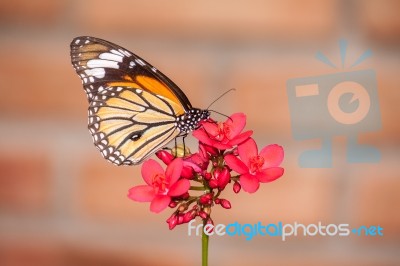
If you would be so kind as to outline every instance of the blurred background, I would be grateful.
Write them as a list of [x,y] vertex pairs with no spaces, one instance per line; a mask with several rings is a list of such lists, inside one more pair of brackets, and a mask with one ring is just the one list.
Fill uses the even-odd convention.
[[[260,147],[275,142],[285,147],[285,175],[277,181],[262,186],[256,194],[233,194],[230,187],[223,192],[233,205],[231,210],[214,207],[214,223],[272,223],[349,223],[352,227],[374,225],[384,227],[384,236],[314,237],[293,237],[284,242],[277,238],[259,236],[248,242],[242,237],[212,237],[210,241],[210,265],[400,265],[400,165],[400,103],[400,0],[358,0],[208,1],[194,1],[62,0],[14,1],[2,0],[0,6],[0,265],[199,265],[201,260],[201,238],[187,235],[187,225],[181,225],[170,232],[165,221],[172,212],[167,210],[157,215],[149,212],[149,205],[130,201],[127,197],[128,188],[143,183],[139,167],[117,167],[105,161],[94,146],[87,128],[87,101],[79,80],[70,63],[69,43],[75,36],[90,35],[110,40],[138,54],[162,71],[182,88],[194,106],[204,108],[221,94],[231,88],[237,89],[218,101],[212,108],[228,115],[239,111],[248,114],[247,129],[252,129]],[[315,76],[350,71],[347,67],[335,69],[315,59],[316,52],[321,51],[333,62],[341,65],[338,42],[341,38],[348,41],[347,58],[352,61],[369,48],[374,55],[350,70],[375,69],[383,128],[374,132],[360,132],[360,141],[376,146],[382,153],[381,162],[372,164],[350,164],[346,162],[346,136],[338,136],[333,139],[333,168],[300,168],[297,160],[302,150],[319,145],[319,140],[297,141],[292,137],[286,81],[292,78]],[[194,139],[188,144],[196,150]]]

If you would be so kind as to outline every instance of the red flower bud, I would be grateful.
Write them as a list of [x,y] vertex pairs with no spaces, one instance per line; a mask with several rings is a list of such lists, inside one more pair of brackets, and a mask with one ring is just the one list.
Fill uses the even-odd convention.
[[178,214],[177,217],[177,224],[182,224],[184,219],[184,215],[182,214]]
[[212,193],[210,193],[200,196],[199,200],[200,204],[204,205],[208,205],[212,203],[212,195],[213,197]]
[[241,189],[241,186],[236,180],[233,186],[233,190],[235,193],[239,193]]
[[196,212],[195,210],[191,210],[191,211],[186,212],[183,217],[183,223],[186,223],[190,221],[196,217]]
[[171,208],[175,208],[176,207],[178,203],[174,201],[171,201],[168,206]]
[[167,165],[168,165],[174,160],[174,156],[172,154],[165,150],[161,150],[157,152],[156,151],[156,156],[161,160]]
[[207,219],[208,215],[207,213],[203,211],[199,211],[198,215],[204,220],[205,219]]
[[206,180],[210,180],[212,177],[211,173],[207,172],[204,174],[205,181]]
[[218,186],[218,181],[215,179],[213,179],[209,181],[209,186],[212,188],[217,188]]
[[220,202],[221,206],[226,209],[230,209],[231,208],[231,204],[228,200],[224,199],[221,199]]
[[229,182],[230,180],[230,175],[229,171],[226,167],[222,168],[223,169],[218,168],[214,171],[214,175],[218,182],[218,188],[221,190],[223,190]]
[[220,204],[221,200],[219,198],[215,198],[217,199],[214,199],[215,204]]
[[178,223],[178,219],[175,213],[171,215],[167,220],[168,226],[169,224],[169,229],[172,230]]
[[193,173],[193,169],[192,168],[188,166],[184,166],[182,169],[181,176],[182,177],[186,179],[193,179],[194,175]]

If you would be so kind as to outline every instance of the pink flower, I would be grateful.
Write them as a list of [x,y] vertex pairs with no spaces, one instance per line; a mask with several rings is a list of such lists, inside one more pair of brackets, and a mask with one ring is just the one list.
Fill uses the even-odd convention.
[[284,152],[282,147],[275,144],[264,147],[259,154],[257,146],[254,140],[250,138],[237,147],[240,159],[231,154],[226,155],[224,159],[227,165],[233,170],[240,174],[240,183],[244,191],[252,193],[258,190],[260,181],[262,183],[270,182],[275,180],[283,175],[284,169],[279,166],[283,160],[284,156]]
[[245,126],[246,122],[246,118],[245,114],[241,113],[235,113],[223,123],[218,122],[203,122],[201,127],[193,132],[193,136],[197,138],[201,142],[208,145],[221,150],[231,149],[234,145],[237,145],[249,138],[252,134],[252,131],[248,131],[241,133]]
[[179,178],[181,174],[183,166],[183,162],[181,158],[176,158],[168,165],[165,172],[159,163],[154,160],[150,159],[144,162],[142,168],[141,167],[142,176],[147,185],[141,185],[132,187],[129,191],[128,197],[134,201],[145,202],[151,202],[150,209],[152,212],[159,213],[167,207],[171,201],[171,197],[179,196],[185,193],[189,190],[190,186],[189,180]]

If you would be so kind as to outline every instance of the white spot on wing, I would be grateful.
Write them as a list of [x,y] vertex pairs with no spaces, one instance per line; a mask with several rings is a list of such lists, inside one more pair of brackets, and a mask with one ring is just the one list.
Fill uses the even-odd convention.
[[87,62],[87,66],[93,69],[96,68],[110,68],[119,69],[119,67],[118,62],[114,61],[98,59],[92,59]]
[[116,50],[113,49],[109,51],[112,53],[120,56],[122,56],[124,55],[120,52]]
[[80,43],[80,39],[77,39],[75,42],[75,44],[79,44]]
[[88,75],[98,78],[104,78],[105,74],[105,69],[103,68],[91,68],[93,69],[89,69],[85,70],[85,73]]
[[147,65],[140,59],[135,59],[135,60],[138,64],[142,66]]
[[122,62],[123,60],[123,56],[118,55],[111,53],[103,53],[99,55],[99,58],[102,59],[113,61]]

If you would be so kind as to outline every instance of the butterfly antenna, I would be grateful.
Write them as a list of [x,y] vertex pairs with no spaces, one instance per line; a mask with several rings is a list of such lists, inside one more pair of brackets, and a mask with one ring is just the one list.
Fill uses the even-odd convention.
[[[211,103],[207,108],[206,110],[210,110],[208,109],[216,102],[228,93],[232,91],[234,91],[237,89],[233,88],[225,92],[212,102]],[[219,113],[215,111],[214,111],[212,112]]]
[[214,110],[208,110],[208,111],[216,113],[229,119],[232,120],[230,117],[224,114]]

